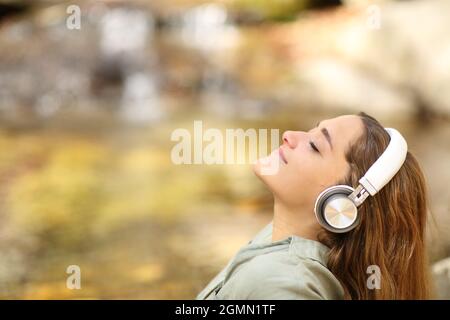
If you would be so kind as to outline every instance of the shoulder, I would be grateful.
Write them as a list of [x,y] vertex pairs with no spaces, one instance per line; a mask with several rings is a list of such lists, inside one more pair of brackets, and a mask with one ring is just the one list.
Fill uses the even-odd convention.
[[257,256],[243,266],[236,275],[235,284],[235,299],[263,300],[268,299],[301,299],[305,300],[320,299],[341,299],[343,295],[343,291],[339,282],[330,271],[319,261],[305,257],[301,257],[294,255],[289,251],[281,251]]
[[289,251],[281,251],[255,257],[250,261],[240,270],[238,275],[241,280],[241,287],[239,291],[242,296],[235,298],[256,300],[263,299],[340,299],[340,285],[338,281],[326,267],[319,262],[311,259],[291,255]]

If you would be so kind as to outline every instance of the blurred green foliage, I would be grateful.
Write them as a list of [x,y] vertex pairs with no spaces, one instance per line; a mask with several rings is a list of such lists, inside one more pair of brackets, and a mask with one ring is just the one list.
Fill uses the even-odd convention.
[[233,3],[237,9],[244,12],[247,12],[260,18],[266,20],[289,20],[293,19],[297,15],[299,11],[305,9],[314,1],[310,0],[237,0]]

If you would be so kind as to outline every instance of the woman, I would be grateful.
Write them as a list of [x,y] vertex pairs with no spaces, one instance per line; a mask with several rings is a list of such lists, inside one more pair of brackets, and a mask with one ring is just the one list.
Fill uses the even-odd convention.
[[270,189],[274,197],[274,210],[273,221],[245,246],[238,253],[198,296],[197,299],[427,299],[430,293],[425,250],[425,228],[427,217],[427,201],[424,177],[414,156],[409,151],[401,168],[388,184],[374,196],[368,198],[358,209],[359,223],[356,228],[346,233],[333,233],[321,227],[314,214],[314,203],[321,191],[330,186],[340,184],[356,187],[360,178],[385,150],[390,140],[389,133],[374,119],[363,112],[358,115],[348,115],[322,121],[309,132],[288,131],[283,134],[283,142],[278,151],[271,154],[271,162],[278,156],[282,159],[281,166],[275,175],[262,175],[260,162],[254,166],[255,173]]

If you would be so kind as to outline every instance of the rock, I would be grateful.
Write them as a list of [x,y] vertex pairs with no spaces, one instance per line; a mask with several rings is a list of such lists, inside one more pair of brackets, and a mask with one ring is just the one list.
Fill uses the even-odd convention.
[[409,90],[415,94],[415,108],[427,108],[430,112],[450,116],[450,43],[448,39],[450,28],[450,20],[447,15],[450,10],[450,2],[443,0],[392,2],[379,4],[380,28],[375,30],[368,29],[365,22],[369,19],[368,12],[363,11],[360,16],[355,18],[353,24],[338,36],[337,42],[340,54],[343,54],[345,58],[371,71],[383,81],[397,87]]
[[450,257],[439,261],[435,263],[432,267],[433,276],[436,288],[436,294],[438,299],[450,299]]
[[377,78],[372,74],[359,69],[354,65],[335,59],[324,58],[305,61],[298,65],[298,80],[306,85],[298,87],[298,93],[302,103],[307,105],[314,106],[314,108],[341,110],[352,113],[356,113],[362,110],[368,112],[381,119],[391,119],[400,116],[404,118],[412,115],[413,111],[411,107],[413,103],[411,95],[407,92],[400,90]]

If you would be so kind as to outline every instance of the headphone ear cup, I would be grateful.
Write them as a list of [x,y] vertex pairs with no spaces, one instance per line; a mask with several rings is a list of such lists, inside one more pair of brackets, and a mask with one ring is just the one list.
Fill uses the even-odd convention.
[[359,222],[356,205],[347,197],[355,190],[349,186],[343,185],[337,185],[326,189],[319,195],[316,201],[314,211],[319,224],[326,229],[335,233],[345,233],[355,228]]

